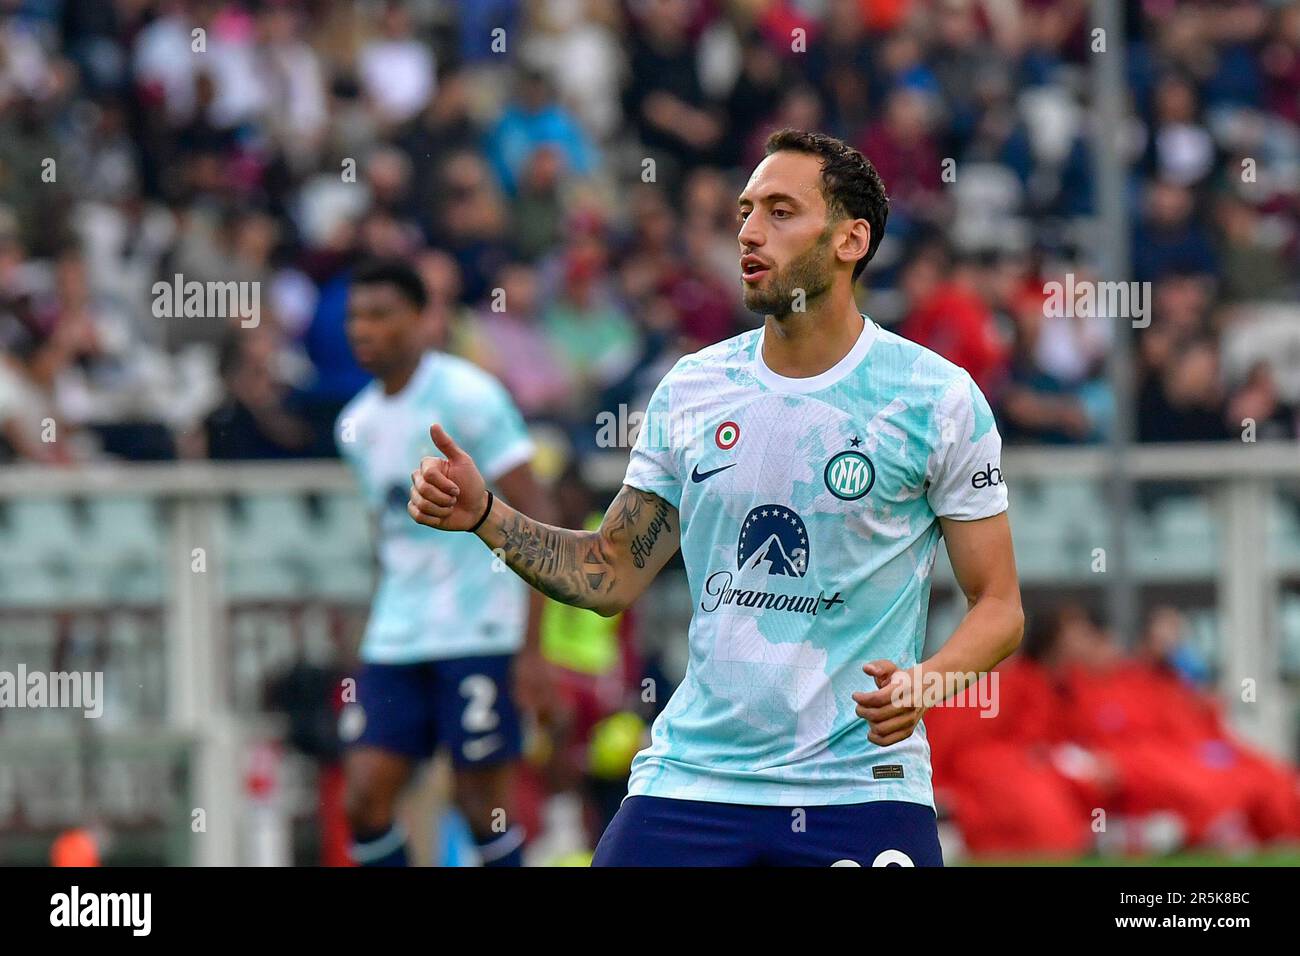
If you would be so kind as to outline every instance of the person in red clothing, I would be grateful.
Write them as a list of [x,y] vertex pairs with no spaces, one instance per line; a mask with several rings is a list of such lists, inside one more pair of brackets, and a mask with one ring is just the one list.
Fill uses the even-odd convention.
[[933,350],[968,371],[979,387],[987,393],[995,393],[1007,370],[1008,351],[996,328],[993,313],[976,288],[970,263],[953,263],[947,251],[940,246],[933,245],[923,249],[908,265],[902,277],[902,286],[910,307],[898,331],[904,337]]
[[982,679],[979,694],[967,694],[963,700],[989,701],[989,708],[944,704],[928,710],[924,719],[930,745],[937,798],[953,817],[971,854],[984,856],[1076,856],[1088,852],[1092,844],[1090,808],[1097,806],[1102,789],[1099,765],[1059,738],[1058,700],[1047,669],[1034,657],[1039,649],[1051,646],[1056,618],[1044,618],[1031,627],[1021,652]]
[[1300,840],[1300,777],[1294,767],[1263,754],[1237,740],[1224,721],[1221,702],[1197,686],[1177,666],[1186,633],[1184,616],[1174,607],[1158,606],[1150,614],[1131,669],[1160,716],[1159,731],[1189,754],[1187,759],[1219,787],[1243,802],[1251,835],[1262,842]]
[[1285,800],[1294,801],[1294,786],[1281,788],[1286,800],[1269,799],[1264,793],[1264,780],[1278,781],[1276,774],[1262,768],[1258,774],[1246,772],[1247,761],[1210,721],[1211,710],[1203,700],[1188,699],[1186,691],[1170,683],[1170,674],[1151,665],[1150,661],[1125,657],[1109,634],[1093,623],[1086,639],[1059,647],[1053,664],[1065,700],[1063,734],[1110,765],[1117,783],[1105,807],[1124,817],[1143,819],[1155,814],[1175,813],[1182,824],[1186,845],[1232,849],[1284,835],[1291,824]]

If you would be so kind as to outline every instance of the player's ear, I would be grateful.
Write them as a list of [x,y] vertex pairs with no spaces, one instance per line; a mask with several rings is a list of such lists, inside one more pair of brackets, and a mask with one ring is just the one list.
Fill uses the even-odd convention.
[[838,257],[841,261],[855,263],[865,256],[870,247],[871,235],[871,227],[867,221],[859,218],[850,222],[849,227],[839,246]]

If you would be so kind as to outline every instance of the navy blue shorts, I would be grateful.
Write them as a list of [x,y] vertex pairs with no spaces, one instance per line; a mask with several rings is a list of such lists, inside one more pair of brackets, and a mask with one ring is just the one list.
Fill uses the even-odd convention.
[[893,801],[802,808],[739,805],[632,795],[626,798],[599,842],[591,865],[596,866],[676,867],[683,866],[943,866],[935,810],[922,804]]
[[441,745],[449,748],[455,766],[489,766],[516,759],[522,751],[522,733],[519,715],[510,695],[511,655],[490,655],[405,664],[364,663],[357,677],[357,702],[345,704],[339,719],[339,736],[348,747],[372,746],[417,760],[431,757]]

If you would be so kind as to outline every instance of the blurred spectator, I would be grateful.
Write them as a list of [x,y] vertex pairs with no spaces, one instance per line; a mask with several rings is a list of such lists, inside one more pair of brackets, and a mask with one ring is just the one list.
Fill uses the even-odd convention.
[[73,344],[64,366],[54,374],[52,394],[58,414],[69,423],[96,433],[103,453],[135,460],[162,460],[175,458],[174,438],[166,425],[169,383],[158,351],[139,341],[131,320],[114,302],[92,293],[84,258],[76,247],[69,247],[57,257],[51,288],[37,308],[43,326],[56,330],[56,337]]
[[975,287],[973,264],[965,261],[954,264],[945,249],[929,245],[906,266],[902,284],[910,307],[899,329],[900,334],[937,352],[967,370],[982,390],[991,391],[1004,375],[1006,368],[1006,350],[995,326],[992,310]]
[[1209,236],[1194,215],[1195,198],[1188,189],[1169,181],[1155,181],[1147,192],[1146,213],[1136,230],[1133,246],[1134,274],[1138,281],[1156,281],[1173,272],[1213,274],[1217,264]]
[[1210,665],[1193,645],[1189,637],[1186,618],[1177,608],[1167,605],[1158,605],[1148,612],[1145,627],[1137,648],[1138,656],[1154,666],[1169,668],[1191,686],[1207,689],[1211,679]]
[[487,147],[489,157],[502,188],[510,195],[516,192],[525,169],[540,148],[549,147],[551,153],[562,161],[561,172],[583,175],[591,173],[596,161],[592,144],[576,120],[558,101],[554,90],[545,75],[538,71],[525,71],[520,76],[517,96],[506,107],[488,136]]
[[629,371],[639,354],[637,330],[609,293],[605,280],[605,253],[598,245],[588,244],[571,250],[565,255],[561,289],[554,302],[543,312],[543,326],[547,341],[582,388],[593,389],[611,384]]
[[[939,3],[936,10],[935,37],[928,61],[937,81],[943,105],[948,113],[948,134],[956,144],[963,142],[975,125],[978,97],[983,86],[998,75],[1005,65],[993,48],[990,37],[978,24],[979,4],[966,3]],[[906,108],[910,111],[918,108],[913,105]]]
[[684,341],[683,347],[691,352],[734,335],[738,331],[732,294],[709,264],[708,232],[687,231],[686,236],[685,260],[681,271],[675,271],[658,291],[672,310],[677,333]]
[[541,321],[538,279],[535,269],[524,263],[508,263],[498,274],[496,281],[501,297],[477,310],[461,347],[463,353],[503,382],[527,417],[563,417],[575,397],[575,378],[554,350]]
[[623,29],[620,5],[616,0],[574,0],[566,3],[550,3],[533,8],[533,30],[528,39],[525,59],[549,75],[563,101],[569,104],[584,127],[602,141],[615,134],[622,119],[619,104],[620,77],[626,68],[625,55],[619,36]]
[[[736,239],[736,208],[735,193],[726,177],[717,168],[701,167],[688,176],[683,191],[683,219],[681,228],[691,246],[688,255],[695,267],[709,272],[729,298],[738,315],[742,305],[742,289],[733,281],[738,267],[739,251]],[[757,324],[757,318],[745,312],[748,325]]]
[[[426,312],[426,348],[446,351],[453,348],[452,343],[460,341],[471,310],[460,304],[460,275],[458,266],[451,256],[441,250],[431,249],[417,255],[416,264],[420,275],[425,284],[428,301]],[[462,347],[454,346],[457,352],[464,354]]]
[[222,346],[220,372],[228,393],[226,400],[204,422],[208,457],[219,460],[274,459],[299,456],[313,443],[314,433],[309,422],[291,410],[289,390],[277,377],[275,366],[277,344],[273,333],[267,328],[232,331]]
[[1219,377],[1218,355],[1213,342],[1207,339],[1197,339],[1176,351],[1160,374],[1152,374],[1142,387],[1138,399],[1138,439],[1145,442],[1165,442],[1182,440],[1203,441],[1225,440],[1230,436],[1222,387]]
[[1294,290],[1286,258],[1286,250],[1280,245],[1286,234],[1260,216],[1258,209],[1246,201],[1231,195],[1225,195],[1219,202],[1216,212],[1219,229],[1219,257],[1222,264],[1220,274],[1222,298],[1226,303],[1286,298]]
[[476,302],[487,292],[491,276],[509,256],[507,234],[508,221],[505,206],[484,160],[468,150],[451,157],[441,172],[442,201],[435,217],[435,241],[453,254],[462,272],[462,294],[467,302]]
[[515,252],[526,260],[535,261],[559,244],[564,226],[565,212],[562,184],[563,162],[558,151],[550,146],[541,146],[532,153],[523,172],[523,180],[519,185],[519,192],[513,203],[511,232]]
[[[1277,366],[1234,357],[1221,382],[1216,351],[1239,308],[1294,305],[1300,288],[1300,201],[1292,172],[1300,158],[1300,2],[1133,4],[1126,8],[1133,118],[1121,131],[1089,128],[1087,3],[856,0],[748,5],[698,0],[330,4],[311,0],[103,3],[67,0],[57,5],[8,4],[0,28],[0,221],[13,280],[3,289],[10,405],[29,390],[81,436],[84,455],[168,455],[230,397],[217,358],[236,316],[155,318],[152,290],[158,280],[257,282],[278,338],[276,378],[296,395],[306,420],[320,425],[367,380],[344,346],[342,323],[350,263],[368,253],[416,257],[448,294],[430,310],[430,342],[465,351],[513,382],[528,413],[556,421],[586,448],[593,405],[632,400],[666,359],[756,324],[740,307],[734,201],[768,130],[785,124],[826,129],[866,148],[894,201],[887,237],[867,280],[872,314],[968,368],[988,394],[1010,442],[1100,441],[1116,414],[1103,373],[1112,321],[1049,316],[1034,299],[1053,275],[1095,276],[1083,252],[1095,225],[1089,136],[1119,136],[1130,158],[1133,278],[1153,283],[1152,325],[1137,331],[1140,435],[1162,441],[1231,439],[1252,418],[1262,439],[1295,438],[1292,381]],[[491,308],[504,283],[528,288],[524,310]],[[514,372],[520,350],[545,358]],[[496,27],[506,29],[507,55],[493,48]]]
[[302,12],[287,2],[268,4],[259,15],[257,24],[261,42],[254,52],[255,81],[262,94],[262,110],[267,130],[285,150],[287,160],[293,169],[306,170],[313,165],[326,132],[329,118],[322,66],[315,52],[302,36]]
[[897,210],[899,222],[915,219],[932,222],[939,221],[942,203],[940,157],[939,148],[931,133],[933,125],[933,101],[926,93],[902,85],[891,91],[885,101],[883,119],[869,127],[858,146],[872,161],[884,181],[891,200],[891,228]]
[[634,29],[624,107],[642,142],[653,153],[662,152],[679,165],[688,168],[709,161],[714,157],[726,130],[719,113],[704,92],[697,62],[698,52],[691,36],[693,5],[689,0],[647,0],[637,6],[639,15]]
[[792,78],[778,53],[757,34],[752,34],[745,39],[741,54],[740,71],[725,102],[725,109],[732,135],[728,136],[720,146],[719,162],[729,165],[754,165],[755,157],[762,158],[763,148],[774,107]]
[[[0,97],[0,184],[0,206],[16,216],[19,241],[36,257],[50,256],[64,244],[67,205],[71,199],[68,183],[72,168],[55,132],[53,105],[19,94],[10,98]],[[65,171],[64,177],[57,176],[61,165]]]
[[1260,65],[1265,76],[1267,105],[1270,111],[1293,125],[1300,125],[1300,97],[1296,97],[1296,90],[1300,88],[1300,5],[1293,2],[1280,6],[1273,29],[1267,33],[1267,43],[1260,56]]
[[831,0],[827,7],[825,24],[810,46],[808,56],[808,78],[815,85],[827,109],[827,131],[843,139],[865,124],[876,84],[878,48],[867,28],[867,10],[870,5],[857,0]]
[[1232,397],[1228,405],[1227,418],[1230,429],[1240,428],[1244,431],[1248,423],[1253,423],[1255,440],[1285,440],[1295,438],[1300,432],[1300,413],[1282,401],[1271,366],[1265,362],[1257,362],[1249,371],[1246,381]]
[[1150,165],[1153,173],[1158,179],[1181,186],[1195,186],[1213,170],[1215,148],[1210,132],[1198,121],[1195,85],[1183,77],[1172,73],[1163,79],[1157,87],[1155,95],[1155,122],[1150,141]]
[[[1196,685],[1207,677],[1204,665],[1188,646],[1182,614],[1167,605],[1154,607],[1133,655],[1126,655],[1086,609],[1068,602],[1035,617],[1020,654],[996,668],[997,684],[986,678],[985,699],[996,700],[996,711],[951,704],[930,709],[924,718],[933,749],[937,799],[957,823],[967,847],[976,854],[1077,856],[1087,854],[1170,852],[1185,846],[1238,850],[1257,843],[1291,842],[1300,834],[1300,780],[1293,766],[1270,759],[1239,741],[1226,729],[1216,701]],[[1099,831],[1094,825],[1098,808],[1106,813],[1107,825]]]
[[[1061,337],[1077,333],[1073,319],[1050,319],[1044,315],[1044,304],[1041,296],[1029,294],[1021,298],[1015,314],[1016,335],[1007,383],[1001,397],[1006,441],[1056,444],[1097,440],[1102,436],[1096,408],[1090,408],[1089,401],[1095,391],[1097,368],[1085,366],[1063,373],[1051,369],[1049,329],[1064,325]],[[1067,353],[1072,357],[1088,354],[1080,350]]]
[[434,233],[433,216],[439,206],[443,186],[441,172],[451,156],[475,149],[480,132],[470,112],[468,81],[462,73],[450,73],[439,82],[435,95],[422,115],[409,125],[397,139],[410,161],[412,187],[416,194],[421,220],[430,234]]
[[434,92],[436,67],[432,50],[415,35],[410,13],[406,4],[390,0],[385,3],[381,18],[379,35],[362,46],[358,56],[358,72],[363,93],[372,105],[380,122],[386,126],[394,126],[409,120],[425,108]]

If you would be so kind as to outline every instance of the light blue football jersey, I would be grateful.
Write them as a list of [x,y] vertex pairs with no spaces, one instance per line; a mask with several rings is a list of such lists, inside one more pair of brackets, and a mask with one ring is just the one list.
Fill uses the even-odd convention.
[[861,666],[879,658],[910,668],[922,653],[933,563],[940,540],[939,516],[969,521],[996,515],[1008,508],[1000,461],[1001,442],[987,401],[965,371],[913,342],[882,329],[864,316],[864,329],[851,351],[829,371],[806,379],[775,374],[761,359],[762,328],[683,357],[654,391],[627,469],[625,483],[661,496],[679,509],[681,546],[694,608],[689,631],[689,663],[684,679],[652,727],[651,744],[634,759],[628,794],[758,805],[803,806],[894,800],[933,805],[929,751],[923,724],[904,741],[885,748],[872,744],[850,694],[876,688]]
[[458,357],[430,351],[401,393],[387,397],[378,381],[369,383],[341,412],[335,426],[336,444],[358,477],[364,497],[376,518],[379,580],[360,653],[362,660],[378,663],[402,663],[514,652],[522,645],[527,609],[527,585],[495,560],[475,535],[443,532],[416,524],[406,512],[412,473],[422,456],[438,454],[429,435],[429,426],[437,421],[473,459],[489,483],[533,457],[533,448],[521,416],[503,386],[481,369]]

